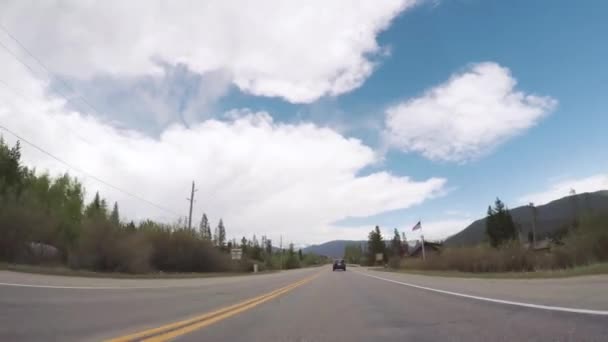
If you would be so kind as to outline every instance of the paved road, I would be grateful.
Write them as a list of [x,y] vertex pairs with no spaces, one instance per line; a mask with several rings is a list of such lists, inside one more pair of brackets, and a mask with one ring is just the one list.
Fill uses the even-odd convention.
[[[326,267],[255,276],[176,280],[130,280],[67,278],[0,272],[0,283],[19,283],[34,285],[71,286],[75,288],[16,287],[0,285],[0,341],[65,341],[102,340],[156,327],[202,314],[273,291],[303,279],[307,281],[251,303],[202,321],[201,328],[176,337],[177,341],[485,341],[527,340],[544,341],[608,341],[608,316],[557,311],[496,303],[415,288],[400,283],[411,284],[485,297],[536,304],[607,311],[608,277],[604,276],[532,281],[437,278],[350,269],[346,272],[332,272]],[[104,287],[94,289],[88,286]]]

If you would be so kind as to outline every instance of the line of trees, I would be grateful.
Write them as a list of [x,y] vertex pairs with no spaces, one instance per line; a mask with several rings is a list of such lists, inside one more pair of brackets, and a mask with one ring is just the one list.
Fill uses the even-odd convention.
[[[0,135],[0,261],[19,263],[57,263],[66,265],[72,268],[98,271],[140,273],[153,271],[176,272],[211,272],[249,270],[253,262],[259,263],[262,268],[295,268],[325,261],[313,255],[305,255],[290,245],[288,250],[274,251],[271,240],[262,235],[260,242],[255,235],[250,239],[243,237],[239,243],[234,239],[228,241],[225,224],[221,218],[212,232],[208,217],[203,213],[198,230],[188,228],[181,222],[169,224],[146,220],[138,223],[121,221],[118,202],[110,206],[97,192],[90,203],[84,203],[85,189],[79,181],[67,174],[54,178],[22,165],[20,143],[10,148]],[[236,247],[243,248],[243,261],[235,263],[231,260],[230,249]]]
[[363,248],[360,244],[350,244],[345,246],[344,257],[346,263],[353,264],[362,264],[365,259]]
[[[378,226],[368,233],[368,239],[365,250],[360,244],[352,244],[345,246],[344,258],[347,263],[373,265],[380,263],[383,264],[387,262],[398,264],[400,259],[406,255],[408,250],[408,245],[405,239],[405,234],[400,234],[398,230],[394,228],[394,234],[388,245]],[[377,260],[377,255],[382,255],[381,260]]]

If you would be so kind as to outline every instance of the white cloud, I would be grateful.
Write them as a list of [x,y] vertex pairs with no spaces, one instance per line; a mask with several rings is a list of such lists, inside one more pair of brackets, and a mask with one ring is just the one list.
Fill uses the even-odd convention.
[[427,91],[421,96],[388,108],[386,120],[388,144],[405,152],[416,152],[431,160],[462,162],[477,158],[490,152],[498,145],[533,126],[552,111],[558,102],[553,98],[528,94],[515,90],[516,82],[509,70],[495,63],[489,62],[472,65],[463,72],[452,76],[449,80]]
[[[357,176],[361,170],[377,162],[377,156],[372,149],[356,139],[346,137],[333,130],[308,123],[282,124],[274,122],[268,113],[236,110],[226,114],[227,121],[207,120],[187,128],[180,125],[170,126],[156,139],[128,130],[120,130],[93,117],[67,110],[64,101],[46,93],[46,84],[32,78],[18,63],[0,53],[0,63],[15,82],[12,86],[28,94],[27,99],[16,96],[0,84],[0,123],[65,160],[113,184],[178,212],[186,213],[190,182],[196,180],[198,189],[195,216],[197,222],[204,210],[214,223],[224,217],[230,236],[267,234],[276,241],[282,233],[284,240],[298,243],[315,242],[341,237],[342,228],[333,227],[331,223],[350,216],[367,216],[390,210],[409,207],[441,194],[445,183],[444,179],[434,178],[418,181],[381,171],[364,176]],[[118,192],[99,185],[92,179],[79,175],[91,193],[98,189],[111,201],[118,200],[124,216],[131,218],[150,218],[173,219],[157,209]],[[23,156],[26,163],[55,174],[66,171],[66,167],[24,144]]]
[[457,217],[466,218],[470,218],[471,216],[471,214],[469,212],[460,210],[447,210],[443,213],[447,216]]
[[536,205],[542,205],[552,201],[569,195],[571,190],[574,189],[576,193],[594,192],[601,190],[608,190],[608,174],[599,174],[584,178],[560,180],[560,181],[553,184],[546,190],[534,193],[527,194],[519,198],[518,203],[525,204],[532,202]]
[[255,95],[276,96],[297,103],[311,102],[324,95],[339,95],[359,87],[374,69],[374,58],[382,56],[384,49],[376,41],[377,34],[386,29],[397,15],[415,4],[415,0],[352,1],[295,1],[267,0],[251,2],[217,0],[156,2],[144,1],[35,1],[8,0],[0,4],[0,21],[55,71],[66,76],[87,79],[99,74],[130,77],[162,72],[159,60],[173,65],[183,64],[195,72],[202,74],[218,71],[230,74],[232,83],[242,90]]
[[[451,218],[448,217],[444,218],[437,218],[433,220],[425,221],[421,222],[422,226],[421,230],[412,231],[411,228],[414,226],[415,222],[408,222],[397,226],[399,231],[405,233],[407,240],[411,242],[413,241],[420,240],[422,235],[424,236],[425,240],[436,241],[444,240],[448,237],[462,230],[474,221],[471,217],[467,217]],[[393,230],[382,231],[386,239],[391,239],[393,235]]]

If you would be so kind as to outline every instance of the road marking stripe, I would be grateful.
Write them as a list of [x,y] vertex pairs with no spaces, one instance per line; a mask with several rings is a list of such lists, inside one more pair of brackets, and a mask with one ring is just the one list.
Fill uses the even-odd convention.
[[407,283],[368,274],[358,271],[352,271],[362,275],[397,284],[429,291],[445,294],[461,297],[483,301],[530,308],[564,312],[597,315],[608,315],[608,311],[604,310],[599,310],[583,309],[566,307],[543,305],[521,302],[497,299],[492,298],[465,294],[451,291],[443,290]]
[[[187,285],[185,286],[169,286],[171,285],[163,286],[73,286],[39,285],[30,284],[10,283],[0,283],[0,286],[18,287],[37,288],[63,289],[76,289],[95,290],[99,290],[130,289],[162,289],[180,287],[191,287]],[[192,287],[199,286],[200,285],[192,285]]]
[[304,284],[312,279],[312,278],[305,281],[265,297],[259,300],[237,308],[206,320],[172,331],[150,338],[144,340],[143,342],[161,342],[170,340],[179,336],[187,334],[238,314],[282,295]]
[[188,319],[168,324],[162,326],[115,338],[106,342],[123,342],[146,339],[144,341],[165,341],[180,336],[207,326],[252,308],[260,304],[275,298],[292,290],[316,278],[319,273],[296,282],[262,295],[246,300],[242,302]]

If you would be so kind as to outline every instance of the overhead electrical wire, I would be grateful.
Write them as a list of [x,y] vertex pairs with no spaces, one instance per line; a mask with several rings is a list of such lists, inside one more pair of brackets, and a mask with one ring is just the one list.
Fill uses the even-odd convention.
[[[58,81],[69,91],[73,91],[73,89],[65,80],[54,73],[37,57],[22,43],[1,24],[0,25],[0,30],[4,32],[8,36],[24,51],[43,68],[46,72],[48,74]],[[100,112],[83,96],[75,92],[76,97],[84,103],[97,114],[100,115]],[[0,42],[0,45],[22,64],[26,66],[31,72],[35,73],[35,71],[28,65],[19,59],[17,55],[13,53],[10,49]],[[64,94],[58,90],[58,91],[68,102],[75,103],[70,99]]]
[[14,137],[39,151],[71,169],[88,177],[102,184],[129,196],[146,203],[156,208],[180,217],[184,216],[183,215],[146,199],[138,195],[114,185],[107,181],[84,170],[69,163],[64,160],[32,142],[15,132],[1,124],[0,125],[0,129],[14,136]]
[[[163,211],[169,213],[178,217],[182,217],[183,215],[163,206],[153,202],[143,197],[119,187],[99,177],[69,163],[57,156],[27,139],[0,123],[0,129],[12,135],[16,138],[42,153],[73,170],[86,176],[106,186]],[[66,82],[49,70],[44,63],[32,53],[4,27],[0,24],[0,29],[12,39],[31,57],[51,76],[60,81],[67,89],[72,90]],[[15,53],[3,43],[0,40],[0,46],[10,54],[14,58],[34,74],[38,74],[32,67],[25,62]],[[76,96],[81,99],[83,103],[87,104],[95,113],[99,114],[95,107],[81,95]],[[4,84],[6,88],[25,98],[27,97],[19,91],[13,89],[4,81],[0,79],[0,83]],[[56,90],[66,101],[73,103],[62,91]]]

